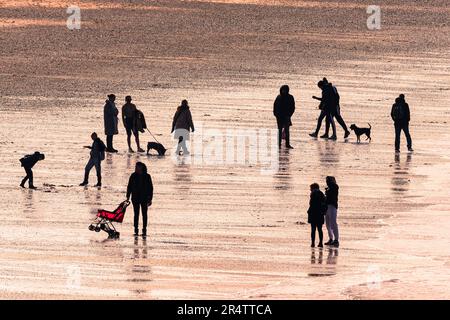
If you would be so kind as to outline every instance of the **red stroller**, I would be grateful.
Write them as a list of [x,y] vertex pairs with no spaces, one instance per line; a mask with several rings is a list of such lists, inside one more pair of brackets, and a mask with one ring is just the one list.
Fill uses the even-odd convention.
[[98,210],[97,217],[91,224],[89,227],[90,231],[100,232],[102,230],[108,233],[109,237],[107,238],[118,239],[120,236],[120,232],[117,231],[113,224],[114,221],[122,224],[126,210],[130,203],[127,199],[119,205],[113,212],[101,209]]

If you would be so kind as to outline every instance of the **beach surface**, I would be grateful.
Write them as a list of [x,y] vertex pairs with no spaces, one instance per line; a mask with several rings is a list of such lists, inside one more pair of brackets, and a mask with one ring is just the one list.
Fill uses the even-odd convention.
[[[450,200],[447,193],[450,188],[450,37],[448,1],[378,1],[382,11],[381,30],[368,31],[366,7],[373,1],[276,1],[262,0],[240,1],[77,1],[81,11],[81,30],[69,30],[66,26],[70,1],[1,0],[0,5],[0,218],[0,299],[450,299]],[[108,93],[116,93],[119,110],[127,94],[144,113],[152,134],[169,149],[165,157],[127,152],[125,131],[121,123],[114,139],[118,154],[108,154],[102,165],[104,187],[95,189],[95,171],[91,172],[90,187],[79,187],[89,155],[84,146],[90,144],[90,132],[97,131],[103,140],[103,106]],[[115,224],[121,233],[120,240],[108,240],[106,234],[87,230],[99,208],[112,210],[125,199],[126,185],[137,161],[147,163],[155,189],[147,239],[133,237],[133,210],[129,207],[123,225]],[[340,248],[310,249],[310,226],[306,223],[310,183],[319,182],[323,190],[326,175],[334,175],[340,186]],[[372,126],[372,142],[357,144],[354,133],[346,142],[338,125],[338,141],[315,140],[307,135],[314,130],[319,112],[311,96],[320,94],[316,84],[325,75],[340,91],[342,114],[348,125]],[[273,102],[282,84],[288,84],[297,102],[291,133],[293,150],[274,150],[269,142],[276,124],[272,112]],[[188,99],[196,126],[190,156],[174,157],[175,143],[170,134],[172,117],[182,99]],[[404,93],[412,111],[411,130],[415,152],[407,153],[403,135],[401,154],[394,154],[394,131],[389,111],[398,94]],[[37,191],[19,188],[24,173],[18,159],[37,150],[47,156],[33,168]],[[247,137],[247,148],[230,147],[228,142]],[[147,133],[140,135],[143,144],[154,139]],[[260,148],[268,151],[268,157],[261,157]]]

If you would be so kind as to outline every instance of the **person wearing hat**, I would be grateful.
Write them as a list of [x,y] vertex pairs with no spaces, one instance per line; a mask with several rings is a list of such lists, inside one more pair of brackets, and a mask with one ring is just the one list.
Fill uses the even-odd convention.
[[131,96],[125,96],[125,103],[122,108],[122,118],[123,122],[127,135],[127,140],[129,152],[135,152],[131,147],[131,135],[134,134],[136,143],[138,152],[146,152],[140,147],[139,136],[139,131],[137,130],[135,125],[136,121],[137,108],[135,104],[131,103],[132,99]]
[[35,152],[35,153],[31,155],[27,155],[20,159],[21,165],[25,169],[26,175],[20,184],[20,187],[25,188],[25,184],[28,179],[29,182],[29,188],[32,189],[36,189],[36,188],[33,184],[33,174],[32,169],[37,162],[45,159],[45,155],[39,152]]
[[113,146],[113,136],[118,134],[118,110],[115,103],[116,96],[113,94],[108,95],[108,99],[105,104],[104,109],[104,124],[105,134],[107,137],[107,146],[106,151],[115,153],[118,152]]

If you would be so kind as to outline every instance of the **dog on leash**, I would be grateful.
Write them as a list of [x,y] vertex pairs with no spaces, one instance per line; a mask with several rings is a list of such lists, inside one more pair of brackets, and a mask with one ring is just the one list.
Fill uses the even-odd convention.
[[370,141],[371,143],[371,126],[369,122],[369,128],[360,128],[353,124],[350,127],[350,129],[354,131],[357,137],[357,143],[360,143],[360,139],[361,135],[365,134],[367,138],[365,139]]
[[164,156],[167,150],[162,144],[155,142],[148,142],[147,147],[147,156],[149,153],[149,151],[153,149],[157,151],[159,156]]

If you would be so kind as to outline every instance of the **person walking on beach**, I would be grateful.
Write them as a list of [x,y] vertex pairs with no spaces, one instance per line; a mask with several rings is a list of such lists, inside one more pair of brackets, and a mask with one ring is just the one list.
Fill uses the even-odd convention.
[[24,157],[20,159],[21,165],[24,169],[26,173],[26,175],[23,179],[20,184],[20,187],[25,188],[25,184],[28,179],[29,185],[29,189],[38,189],[34,186],[33,181],[33,174],[32,169],[37,162],[45,159],[45,155],[39,152],[35,152],[34,154],[24,156]]
[[189,154],[186,144],[186,140],[190,140],[189,130],[195,131],[194,124],[192,119],[192,115],[187,100],[182,100],[181,104],[178,108],[173,118],[172,127],[171,133],[174,133],[174,138],[178,140],[178,145],[175,154],[179,155],[182,148],[184,156]]
[[324,117],[327,121],[331,126],[333,131],[333,135],[329,138],[329,127],[326,128],[326,133],[320,137],[322,138],[334,140],[338,139],[337,138],[336,133],[336,128],[334,118],[338,112],[338,108],[337,108],[339,101],[337,93],[329,83],[322,80],[317,83],[322,92],[322,97],[313,96],[314,99],[321,101],[319,108],[321,110],[321,114],[319,117],[315,133],[309,135],[313,137],[317,137]]
[[102,183],[101,170],[101,163],[105,158],[105,153],[106,147],[102,140],[98,138],[97,133],[94,132],[90,135],[93,142],[91,146],[84,147],[90,149],[90,158],[85,168],[85,172],[84,179],[80,186],[87,186],[88,184],[89,174],[92,168],[95,167],[97,176],[97,182],[96,187],[101,187]]
[[310,199],[308,212],[308,221],[311,225],[311,247],[314,248],[315,246],[315,240],[316,228],[319,236],[319,243],[318,247],[323,247],[323,234],[322,227],[324,223],[324,216],[327,210],[327,207],[325,197],[318,184],[314,183],[310,185],[310,192],[311,190]]
[[135,104],[131,103],[132,99],[131,96],[125,96],[125,103],[122,108],[122,118],[124,126],[126,130],[128,147],[130,152],[135,152],[131,147],[131,135],[134,134],[136,143],[138,152],[146,152],[140,146],[139,136],[139,132],[136,127],[137,108]]
[[412,141],[411,136],[409,131],[410,113],[410,109],[408,104],[405,100],[405,97],[402,93],[395,101],[394,105],[392,106],[391,113],[391,117],[394,122],[395,132],[395,151],[400,153],[400,143],[401,131],[403,131],[406,137],[407,141],[407,147],[409,151],[413,151],[412,146]]
[[295,100],[293,96],[289,94],[289,90],[290,90],[288,85],[283,85],[280,89],[280,93],[275,100],[274,103],[273,113],[276,118],[278,130],[278,144],[280,148],[281,146],[283,135],[283,129],[286,143],[286,148],[293,149],[293,148],[290,144],[290,133],[289,129],[292,124],[291,118],[295,111]]
[[328,233],[329,237],[329,241],[324,244],[327,245],[339,247],[339,233],[337,221],[338,200],[339,186],[337,185],[335,177],[327,176],[326,181],[327,186],[325,194],[327,207],[326,216],[326,226]]
[[[323,80],[324,84],[327,84],[332,88],[336,98],[337,102],[336,113],[334,117],[339,124],[344,130],[344,139],[347,139],[350,134],[350,132],[343,118],[342,118],[340,110],[341,110],[340,103],[340,96],[338,92],[336,87],[331,83],[328,82],[327,78],[324,77]],[[326,130],[325,135],[329,136],[328,135],[330,126],[330,122],[326,120]]]
[[127,189],[127,200],[129,200],[131,195],[131,201],[133,205],[134,211],[134,235],[138,237],[139,227],[139,214],[141,208],[142,216],[142,236],[145,237],[147,233],[148,207],[151,206],[153,197],[153,186],[151,176],[147,172],[147,168],[145,164],[141,162],[137,162],[135,168],[135,172],[131,174],[128,184]]
[[107,137],[107,146],[106,151],[113,153],[119,152],[113,147],[113,136],[118,134],[118,110],[115,103],[116,96],[113,94],[109,94],[104,107],[104,124],[105,134]]

